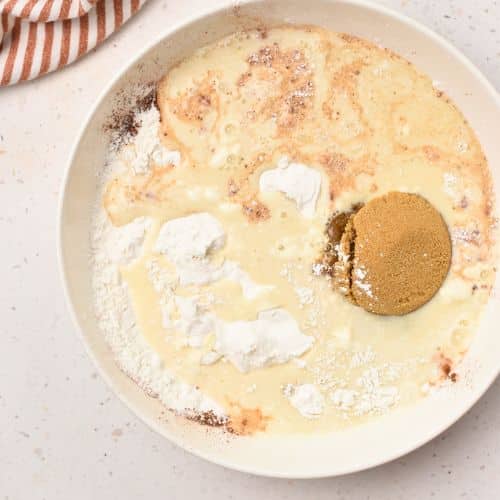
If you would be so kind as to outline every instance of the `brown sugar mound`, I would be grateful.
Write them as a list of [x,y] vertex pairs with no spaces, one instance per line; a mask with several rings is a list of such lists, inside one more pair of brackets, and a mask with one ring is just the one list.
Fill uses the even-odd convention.
[[[417,309],[429,301],[439,289],[449,271],[452,248],[448,229],[441,215],[430,203],[419,195],[399,192],[391,192],[369,202],[346,218],[333,217],[327,232],[337,238],[330,241],[330,247],[335,250],[330,255],[330,270],[335,288],[353,302],[370,312],[382,315],[404,315]],[[344,226],[340,239],[339,221]]]

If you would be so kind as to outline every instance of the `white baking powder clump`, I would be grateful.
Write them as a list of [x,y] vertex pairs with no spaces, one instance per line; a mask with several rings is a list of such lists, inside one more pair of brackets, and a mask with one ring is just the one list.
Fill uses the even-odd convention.
[[299,211],[306,217],[312,217],[315,213],[317,201],[320,193],[321,183],[321,176],[320,172],[310,167],[299,163],[289,162],[288,157],[283,157],[278,161],[277,168],[264,171],[261,175],[259,181],[259,187],[261,192],[282,192],[288,198],[295,202]]
[[287,384],[283,390],[284,396],[290,401],[291,405],[297,409],[301,415],[307,418],[318,418],[323,413],[325,405],[324,398],[317,386],[313,384],[305,384],[297,385]]
[[183,286],[194,284],[203,285],[217,280],[219,270],[217,266],[212,265],[209,259],[209,254],[215,252],[223,247],[225,243],[225,232],[218,220],[210,214],[202,212],[170,220],[161,227],[157,240],[153,248],[155,252],[165,255],[175,266],[179,279],[179,283]]
[[301,332],[296,321],[286,310],[278,308],[260,312],[256,320],[248,321],[234,321],[230,322],[218,321],[216,332],[215,350],[221,354],[243,372],[272,365],[285,363],[291,359],[299,356],[306,352],[312,345],[314,341],[313,337],[305,335]]
[[217,251],[223,248],[226,236],[223,227],[217,219],[210,214],[201,212],[167,221],[161,228],[156,242],[153,248],[155,252],[165,255],[175,266],[181,286],[194,285],[204,285],[225,279],[237,282],[241,287],[244,298],[254,299],[257,295],[273,287],[256,284],[245,271],[241,269],[238,263],[228,260],[221,262],[214,262],[212,258]]
[[202,212],[170,220],[163,224],[154,247],[154,251],[164,254],[175,264],[182,263],[187,260],[198,259],[206,257],[209,252],[213,252],[223,247],[225,242],[225,233],[223,228],[219,221],[209,213]]

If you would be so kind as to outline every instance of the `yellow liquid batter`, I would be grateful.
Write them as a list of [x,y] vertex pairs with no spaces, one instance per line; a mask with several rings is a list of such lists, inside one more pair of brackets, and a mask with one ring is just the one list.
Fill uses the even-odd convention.
[[[155,221],[147,236],[142,257],[120,271],[128,286],[139,329],[173,374],[195,386],[224,407],[231,418],[243,408],[261,410],[267,432],[310,432],[334,430],[373,417],[377,410],[365,413],[336,407],[329,398],[335,389],[346,388],[363,392],[358,380],[368,369],[376,369],[382,386],[398,387],[398,404],[412,403],[421,397],[424,383],[437,384],[446,377],[468,349],[482,308],[489,295],[493,276],[491,248],[491,188],[487,165],[475,135],[453,104],[407,61],[365,41],[313,27],[287,27],[236,34],[201,49],[169,71],[157,88],[163,142],[168,149],[181,151],[181,166],[157,168],[146,174],[123,173],[107,185],[103,204],[115,226],[124,224],[139,216],[150,216]],[[441,292],[417,312],[401,317],[378,317],[351,304],[334,291],[326,277],[313,275],[311,269],[325,243],[324,227],[332,211],[345,209],[391,190],[420,193],[439,210],[448,224],[453,242],[452,268]],[[151,250],[163,222],[197,212],[208,212],[220,221],[227,235],[225,246],[216,256],[238,262],[255,283],[274,286],[253,300],[246,299],[236,282],[222,281],[204,286],[177,287],[176,295],[213,294],[213,310],[221,320],[253,320],[261,310],[282,306],[296,319],[303,333],[316,339],[311,349],[300,358],[306,365],[291,362],[242,373],[224,359],[206,367],[198,362],[213,343],[212,335],[201,349],[186,346],[182,334],[162,327],[160,299],[147,270],[153,261],[171,275],[173,264]],[[303,217],[293,202],[280,193],[259,193],[258,178],[265,169],[274,168],[282,155],[320,171],[323,180],[314,218]],[[325,397],[325,410],[317,419],[304,418],[282,393],[286,384],[315,383]],[[306,287],[314,291],[313,303],[301,304],[295,288]]]

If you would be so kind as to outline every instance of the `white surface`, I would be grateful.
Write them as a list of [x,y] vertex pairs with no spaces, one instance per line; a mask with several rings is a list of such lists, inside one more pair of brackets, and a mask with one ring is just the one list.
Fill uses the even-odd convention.
[[[261,479],[221,469],[183,452],[138,422],[99,380],[69,320],[57,272],[55,250],[57,195],[69,150],[85,114],[109,78],[126,62],[128,56],[148,44],[149,37],[164,31],[169,21],[177,20],[204,5],[204,1],[165,2],[150,0],[141,14],[100,49],[69,68],[35,82],[0,91],[0,187],[3,285],[0,297],[2,348],[0,352],[0,499],[43,499],[133,498],[248,499],[260,497],[275,499],[382,498],[493,498],[500,484],[500,437],[500,385],[498,381],[471,412],[441,437],[405,458],[370,471],[336,479],[304,482]],[[484,71],[494,85],[500,87],[500,21],[500,4],[483,0],[474,2],[460,1],[383,2],[415,17],[450,39]]]

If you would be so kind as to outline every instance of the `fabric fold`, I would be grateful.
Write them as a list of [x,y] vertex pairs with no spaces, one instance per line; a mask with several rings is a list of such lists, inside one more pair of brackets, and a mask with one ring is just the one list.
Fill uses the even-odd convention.
[[0,0],[0,86],[11,85],[21,81],[32,79],[70,64],[93,49],[119,28],[140,9],[145,0]]

